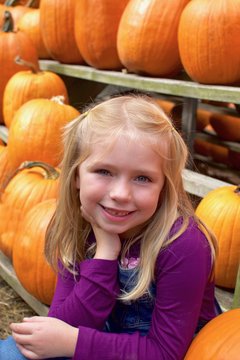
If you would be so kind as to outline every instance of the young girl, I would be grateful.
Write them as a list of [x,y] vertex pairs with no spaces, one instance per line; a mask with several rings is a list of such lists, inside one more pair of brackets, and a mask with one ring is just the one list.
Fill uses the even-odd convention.
[[21,324],[11,324],[13,337],[23,356],[16,355],[10,359],[39,359],[63,357],[79,360],[179,360],[183,358],[196,332],[218,314],[215,307],[213,273],[215,254],[215,239],[195,215],[189,199],[183,187],[182,174],[187,158],[187,147],[167,116],[155,102],[147,96],[118,96],[97,105],[66,126],[64,138],[65,153],[62,165],[60,194],[57,208],[49,228],[46,243],[46,256],[55,269],[59,270],[57,287],[49,312],[49,317],[26,318]]

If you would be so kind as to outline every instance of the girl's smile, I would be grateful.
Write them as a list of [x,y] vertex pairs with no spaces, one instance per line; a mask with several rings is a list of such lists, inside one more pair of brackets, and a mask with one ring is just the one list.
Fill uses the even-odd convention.
[[132,233],[147,221],[155,212],[157,208],[160,194],[164,183],[164,175],[162,169],[162,159],[154,150],[154,146],[149,142],[142,142],[135,140],[129,140],[122,136],[116,139],[110,148],[105,142],[95,144],[88,158],[79,166],[76,183],[79,190],[80,202],[86,211],[100,227],[109,232],[126,235]]

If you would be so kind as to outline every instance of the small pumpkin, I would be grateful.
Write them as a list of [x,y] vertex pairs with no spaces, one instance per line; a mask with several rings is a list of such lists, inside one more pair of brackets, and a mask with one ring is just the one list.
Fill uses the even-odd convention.
[[51,303],[54,292],[56,281],[56,275],[46,260],[44,254],[45,236],[47,228],[56,208],[56,199],[48,199],[37,204],[27,213],[23,220],[22,225],[18,233],[18,241],[14,241],[13,252],[13,267],[20,282],[27,291],[41,302],[48,305]]
[[194,149],[196,153],[212,158],[213,161],[224,164],[228,164],[229,153],[229,149],[227,147],[217,144],[212,143],[206,140],[204,140],[200,138],[195,138],[194,141]]
[[222,140],[233,141],[240,141],[240,117],[225,114],[219,113],[212,113],[209,120],[211,125],[217,134]]
[[[31,7],[34,0],[30,0],[27,2],[29,3],[24,6],[20,4],[19,5],[19,1],[15,1],[14,0],[4,3],[7,4],[3,9],[0,9],[0,14],[4,12],[3,11],[7,10],[10,11],[11,14],[13,19],[14,25],[14,30],[17,30],[18,28],[18,23],[22,16],[27,13],[32,11],[33,10]],[[0,15],[0,27],[2,27],[3,23],[3,19],[4,17]]]
[[240,346],[240,309],[234,309],[223,313],[207,323],[204,327],[194,339],[191,344],[185,356],[184,360],[239,360]]
[[54,166],[59,166],[62,159],[63,152],[62,135],[63,127],[70,121],[79,116],[79,111],[69,105],[64,104],[62,97],[55,97],[51,99],[33,99],[28,101],[19,108],[15,114],[9,130],[8,141],[9,154],[11,163],[17,168],[23,161],[40,161],[48,163]]
[[10,127],[13,118],[16,112],[23,104],[32,99],[41,98],[45,98],[49,99],[55,96],[62,95],[65,100],[65,104],[68,104],[68,93],[65,84],[59,75],[49,71],[41,71],[39,67],[16,56],[15,62],[20,65],[20,69],[23,65],[25,69],[28,66],[28,70],[18,72],[11,77],[7,83],[4,91],[3,100],[3,109],[4,121],[7,127]]
[[142,73],[160,77],[167,76],[172,76],[179,72],[182,68],[178,47],[178,43],[177,34],[180,17],[183,10],[190,0],[148,0],[144,1],[140,0],[131,0],[126,7],[120,20],[117,37],[117,46],[119,57],[122,63],[129,71],[137,73]]
[[24,215],[36,204],[48,198],[56,198],[58,193],[58,185],[59,171],[46,163],[38,162],[24,162],[14,173],[8,183],[2,191],[0,201],[0,248],[3,253],[10,258],[12,258],[12,252],[14,241],[17,240],[16,235],[22,223]]
[[240,42],[239,29],[240,7],[240,2],[235,0],[195,0],[189,2],[183,11],[180,20],[178,31],[178,44],[182,63],[189,76],[195,81],[206,84],[229,84],[239,82],[240,78]]
[[204,130],[205,129],[208,124],[209,126],[210,119],[212,112],[207,110],[201,109],[197,109],[196,120],[196,129],[200,131]]
[[[20,71],[20,67],[14,61],[15,57],[19,56],[37,65],[38,63],[38,57],[36,49],[29,38],[25,34],[18,31],[16,32],[13,31],[13,21],[10,12],[6,10],[5,15],[5,21],[3,29],[0,33],[0,67],[1,71],[0,82],[0,122],[3,122],[2,106],[3,98],[3,93],[6,85],[8,81],[16,72]],[[21,70],[26,70],[28,69],[23,67]]]
[[240,256],[240,221],[239,223],[240,215],[240,186],[231,185],[229,186],[223,186],[209,192],[200,202],[196,209],[196,215],[215,233],[218,242],[219,252],[216,263],[215,275],[216,285],[227,288],[234,288],[236,280]]

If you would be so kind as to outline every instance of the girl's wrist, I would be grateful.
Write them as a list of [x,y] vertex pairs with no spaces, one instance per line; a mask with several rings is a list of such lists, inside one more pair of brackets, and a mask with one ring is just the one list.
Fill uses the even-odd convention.
[[105,249],[97,249],[95,255],[94,254],[94,259],[111,260],[117,260],[117,259],[119,255],[120,251],[114,251],[113,249],[109,250]]

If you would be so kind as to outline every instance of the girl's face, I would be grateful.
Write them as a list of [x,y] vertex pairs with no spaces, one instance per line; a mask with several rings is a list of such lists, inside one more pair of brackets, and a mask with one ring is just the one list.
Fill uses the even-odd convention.
[[122,136],[115,141],[109,152],[107,149],[108,144],[104,143],[99,143],[94,146],[88,158],[79,166],[78,170],[76,183],[79,190],[80,202],[87,212],[101,228],[108,232],[120,234],[124,237],[134,235],[145,222],[150,219],[157,209],[160,194],[164,184],[164,175],[162,171],[162,159],[153,149],[153,145],[139,141],[127,140]]

